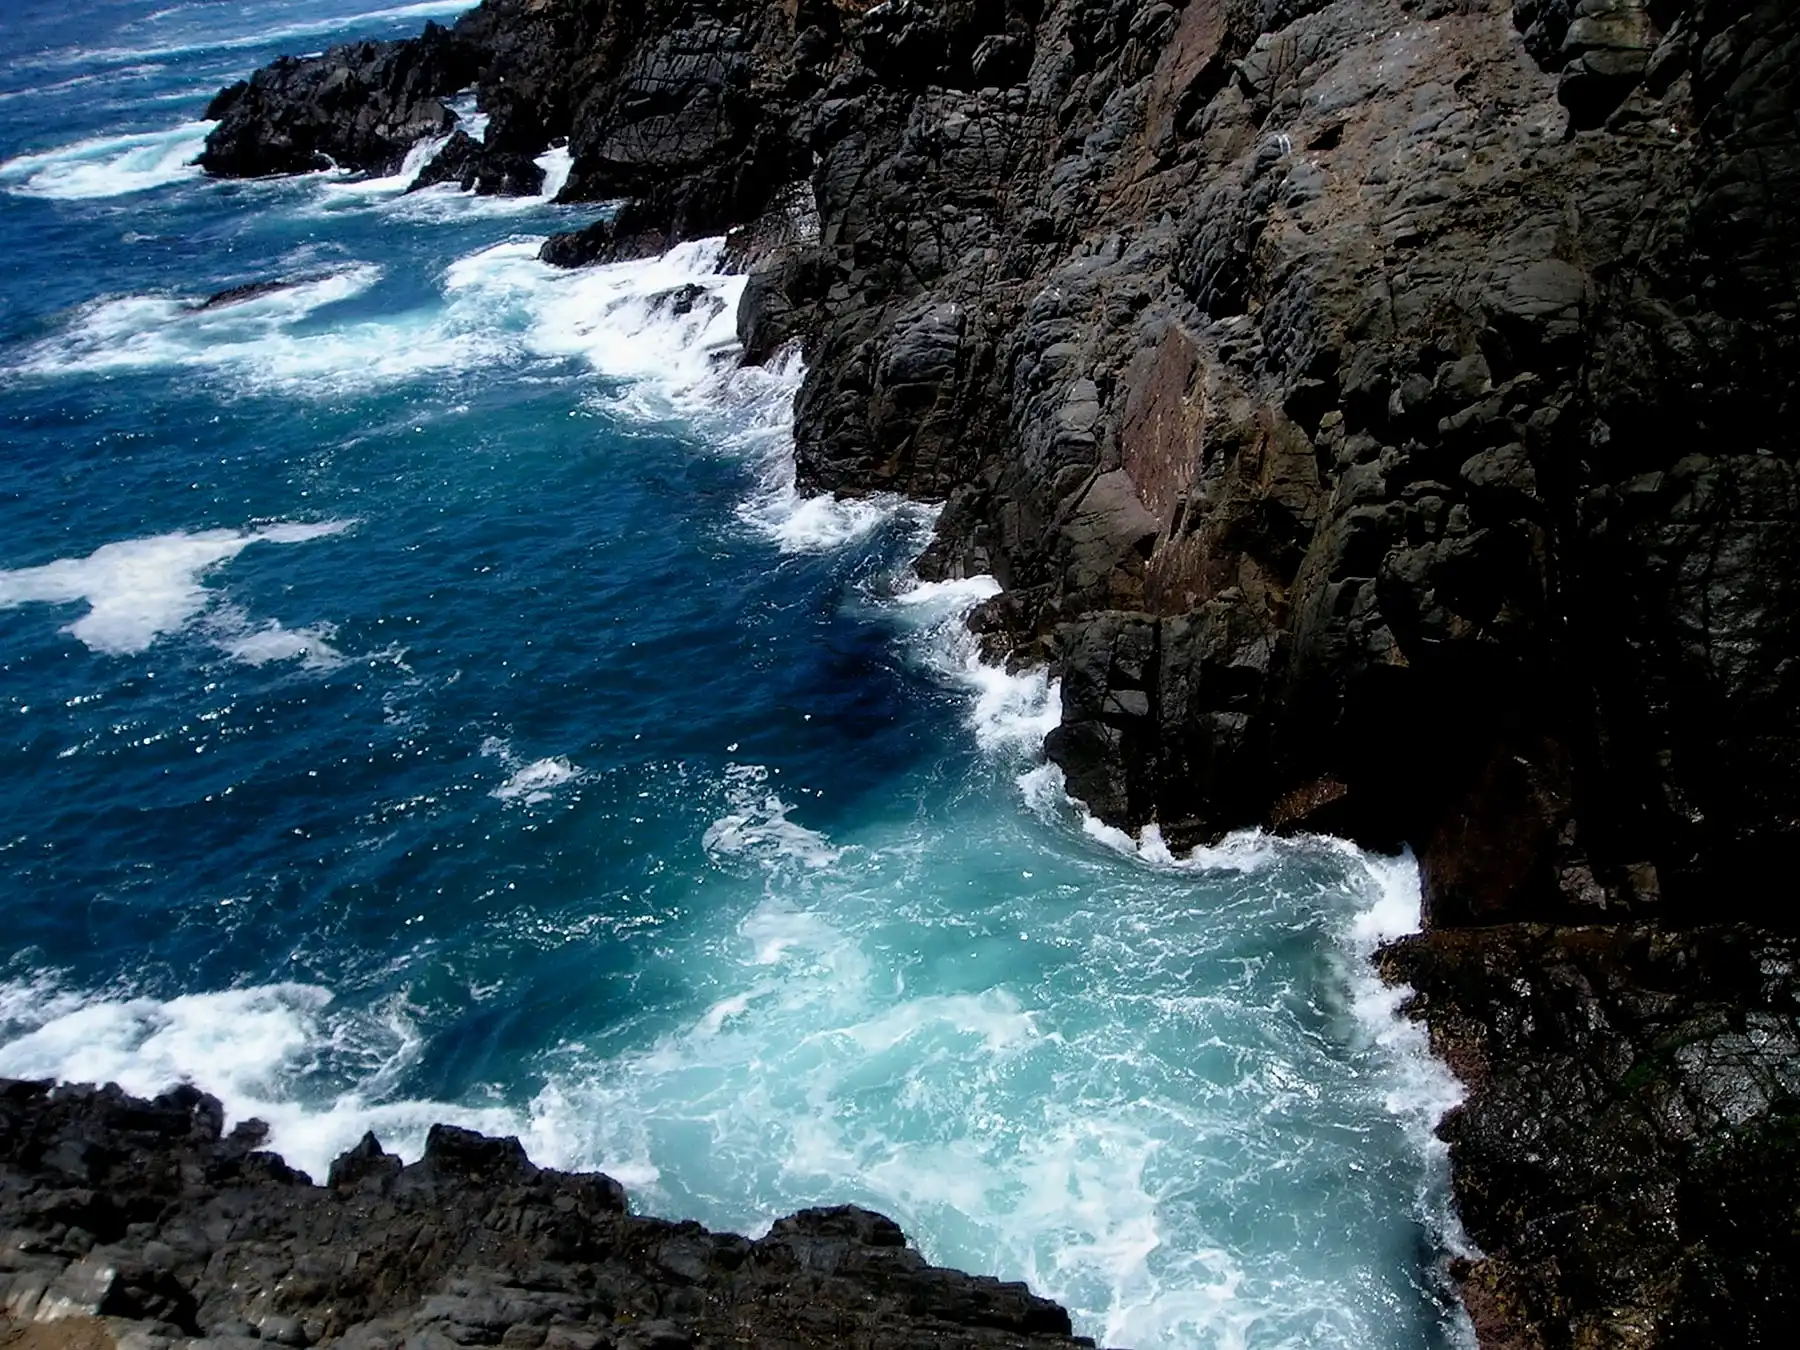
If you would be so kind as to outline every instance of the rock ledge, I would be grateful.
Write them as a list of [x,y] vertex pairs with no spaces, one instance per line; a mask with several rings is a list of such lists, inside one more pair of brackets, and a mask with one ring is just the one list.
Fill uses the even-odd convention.
[[780,1220],[759,1241],[629,1213],[624,1188],[607,1176],[536,1168],[518,1142],[441,1125],[432,1128],[423,1159],[406,1166],[369,1136],[335,1162],[323,1187],[260,1148],[267,1128],[251,1120],[224,1134],[221,1103],[187,1086],[145,1102],[117,1089],[0,1079],[0,1314],[7,1343],[34,1350],[253,1350],[266,1346],[341,1346],[345,1350],[445,1350],[492,1345],[511,1350],[683,1350],[687,1347],[966,1347],[970,1350],[1069,1350],[1094,1343],[1071,1335],[1067,1312],[1021,1285],[929,1266],[890,1219],[854,1206],[805,1210]]

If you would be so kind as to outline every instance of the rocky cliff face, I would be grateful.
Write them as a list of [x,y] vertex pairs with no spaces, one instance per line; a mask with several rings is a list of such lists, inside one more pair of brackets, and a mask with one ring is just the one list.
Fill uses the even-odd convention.
[[[927,572],[994,572],[1007,588],[972,619],[996,658],[1051,664],[1063,680],[1063,721],[1048,749],[1097,815],[1188,843],[1240,826],[1326,830],[1419,853],[1430,932],[1389,961],[1476,1090],[1450,1131],[1465,1222],[1494,1256],[1470,1273],[1470,1300],[1489,1346],[1661,1345],[1764,1336],[1786,1265],[1773,1254],[1793,1215],[1747,1179],[1792,1164],[1794,966],[1776,937],[1691,927],[1725,919],[1792,931],[1778,878],[1800,835],[1800,494],[1794,414],[1800,362],[1800,11],[1784,0],[921,0],[646,0],[488,0],[452,30],[383,56],[347,49],[261,74],[227,106],[206,162],[220,173],[275,170],[328,88],[377,90],[322,121],[356,134],[433,120],[436,100],[473,67],[495,154],[529,155],[566,136],[575,164],[564,197],[623,201],[613,219],[545,246],[564,265],[631,256],[732,227],[752,276],[738,322],[751,360],[798,339],[809,357],[796,428],[803,486],[852,493],[889,489],[946,502]],[[1668,1078],[1686,1046],[1710,1047],[1704,1084]],[[383,62],[429,66],[429,79],[357,74]]]
[[1707,910],[1719,885],[1762,873],[1792,843],[1795,734],[1793,501],[1794,241],[1800,188],[1793,91],[1800,23],[1788,6],[1583,4],[1600,18],[1490,4],[1194,4],[1056,5],[1015,38],[1012,84],[949,68],[917,90],[863,50],[808,120],[821,238],[779,290],[810,337],[813,371],[798,407],[802,473],[816,487],[890,487],[949,500],[932,566],[996,572],[1009,590],[980,620],[1000,645],[1057,663],[1065,677],[1064,726],[1051,745],[1075,791],[1106,819],[1197,837],[1248,824],[1320,827],[1419,848],[1435,920]]
[[617,218],[547,250],[566,264],[631,255],[787,211],[817,217],[804,243],[761,249],[742,324],[753,354],[802,336],[811,366],[797,412],[804,483],[849,493],[888,488],[949,503],[929,568],[995,572],[1009,589],[976,620],[998,649],[1065,674],[1065,722],[1050,750],[1101,817],[1193,840],[1245,825],[1324,828],[1421,851],[1434,918],[1704,916],[1719,886],[1762,875],[1796,842],[1800,716],[1793,477],[1800,138],[1794,127],[1800,17],[1778,0],[1191,0],[1185,7],[1134,0],[898,0],[866,10],[848,0],[660,0],[627,9],[576,0],[490,0],[448,32],[278,64],[226,95],[204,162],[217,173],[287,170],[320,153],[344,164],[391,169],[410,136],[449,129],[440,96],[473,79],[493,120],[485,147],[458,141],[423,178],[535,191],[535,175],[481,170],[481,155],[524,157],[566,137],[575,163],[564,198],[623,200]]
[[809,1210],[781,1220],[760,1241],[628,1214],[623,1189],[608,1176],[559,1173],[531,1165],[517,1142],[436,1126],[421,1161],[405,1167],[370,1138],[335,1162],[323,1187],[257,1148],[265,1129],[249,1121],[222,1138],[220,1103],[188,1088],[146,1102],[120,1093],[0,1079],[0,1327],[32,1350],[240,1350],[330,1342],[347,1350],[430,1350],[490,1346],[513,1350],[686,1350],[696,1344],[771,1348],[956,1346],[969,1350],[1074,1350],[1066,1312],[1023,1287],[928,1266],[889,1219],[855,1207]]
[[1497,928],[1444,930],[1400,941],[1381,955],[1384,974],[1413,986],[1436,1048],[1466,1083],[1470,1096],[1440,1129],[1451,1147],[1458,1209],[1485,1257],[1458,1272],[1483,1347],[1777,1345],[1788,1339],[1800,1305],[1800,941],[1741,925],[1686,930],[1510,925]]

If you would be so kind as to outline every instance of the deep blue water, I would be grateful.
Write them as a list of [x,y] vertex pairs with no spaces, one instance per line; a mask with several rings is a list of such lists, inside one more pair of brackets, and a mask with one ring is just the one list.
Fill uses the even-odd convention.
[[[1185,864],[1087,823],[1037,757],[1055,689],[977,666],[957,620],[985,584],[919,587],[907,566],[930,525],[920,508],[795,499],[785,421],[798,370],[732,373],[732,280],[699,244],[652,264],[557,276],[533,261],[537,240],[585,213],[321,175],[283,182],[207,183],[190,167],[209,93],[270,57],[350,35],[405,34],[455,4],[360,10],[354,0],[175,5],[10,0],[0,23],[0,628],[0,1072],[118,1080],[145,1092],[188,1077],[275,1126],[274,1144],[314,1173],[367,1127],[409,1152],[434,1118],[519,1133],[539,1162],[612,1170],[645,1209],[753,1231],[801,1204],[858,1199],[893,1214],[933,1259],[1030,1280],[1106,1341],[1146,1346],[1443,1346],[1463,1335],[1434,1272],[1456,1237],[1430,1123],[1455,1093],[1363,961],[1373,941],[1417,921],[1413,869],[1330,843],[1241,839]],[[220,287],[278,277],[298,284],[231,307],[192,308]],[[671,318],[655,295],[695,279],[717,302]]]

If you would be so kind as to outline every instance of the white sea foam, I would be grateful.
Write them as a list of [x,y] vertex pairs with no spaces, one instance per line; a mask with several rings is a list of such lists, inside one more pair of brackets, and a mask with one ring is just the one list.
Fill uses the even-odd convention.
[[481,195],[452,183],[439,183],[410,192],[402,191],[412,180],[393,190],[390,181],[380,192],[359,194],[349,191],[351,184],[324,183],[321,206],[329,211],[355,205],[377,209],[390,218],[420,224],[464,224],[472,219],[517,217],[551,208],[573,166],[567,147],[557,147],[537,157],[535,163],[546,172],[539,193],[527,196]]
[[1339,925],[1337,935],[1345,959],[1341,965],[1355,1017],[1386,1058],[1385,1105],[1406,1127],[1409,1139],[1427,1164],[1419,1195],[1422,1216],[1450,1250],[1463,1255],[1472,1251],[1448,1201],[1448,1150],[1434,1132],[1444,1115],[1463,1100],[1464,1089],[1445,1064],[1432,1054],[1424,1027],[1400,1011],[1414,991],[1382,982],[1372,960],[1379,946],[1420,930],[1422,884],[1412,855],[1389,857],[1367,853],[1346,841],[1315,836],[1284,840],[1254,829],[1230,833],[1214,845],[1197,847],[1178,857],[1168,848],[1156,823],[1147,824],[1138,836],[1096,820],[1083,804],[1068,795],[1060,767],[1043,763],[1019,777],[1028,805],[1045,818],[1077,818],[1084,833],[1125,857],[1157,871],[1174,873],[1259,872],[1321,848],[1342,856],[1352,864],[1357,906]]
[[576,269],[557,269],[537,260],[542,238],[524,238],[485,249],[452,263],[445,278],[450,311],[506,316],[524,350],[538,357],[578,358],[605,375],[632,381],[643,412],[667,416],[710,412],[736,362],[735,310],[745,278],[719,272],[721,240],[684,244],[655,259]]
[[81,1008],[86,1000],[65,988],[59,971],[39,970],[17,979],[0,980],[0,1041],[7,1041],[57,1020]]
[[42,977],[30,983],[0,985],[0,1011],[50,994],[29,1022],[8,1019],[13,1038],[0,1045],[0,1076],[98,1083],[116,1082],[134,1094],[152,1096],[179,1082],[195,1082],[221,1099],[232,1123],[257,1116],[272,1125],[271,1144],[291,1162],[322,1181],[330,1160],[373,1128],[387,1147],[416,1158],[429,1125],[440,1120],[505,1134],[517,1126],[514,1114],[427,1101],[391,1100],[391,1085],[418,1057],[422,1039],[398,1002],[367,1011],[337,1010],[331,990],[305,984],[273,984],[161,999],[86,995],[46,985]]
[[382,276],[375,265],[355,264],[241,301],[206,310],[169,295],[137,295],[98,301],[77,312],[63,331],[28,348],[17,370],[41,377],[158,368],[212,368],[235,374],[250,388],[291,395],[329,395],[444,372],[534,360],[576,359],[629,384],[615,396],[624,412],[653,417],[695,417],[736,412],[765,392],[766,378],[736,369],[735,307],[744,279],[717,272],[719,240],[683,246],[656,260],[567,271],[537,261],[540,238],[523,238],[477,251],[449,265],[440,304],[376,319],[324,323],[326,308],[370,289]]
[[218,646],[231,657],[249,666],[261,666],[284,661],[294,661],[313,669],[330,669],[342,664],[344,655],[330,642],[336,630],[328,624],[288,629],[275,620],[258,627],[251,627],[246,620],[220,625],[215,640]]
[[[546,174],[538,199],[542,201],[554,201],[566,184],[572,170],[572,154],[567,145],[553,148],[538,156],[535,162]],[[486,119],[484,115],[481,120],[483,132],[485,136]]]
[[0,184],[11,193],[61,200],[109,198],[134,193],[202,176],[194,162],[214,122],[192,122],[164,131],[91,138],[46,151],[18,156],[0,164]]
[[740,372],[737,378],[743,424],[732,440],[756,465],[757,483],[750,496],[738,507],[737,516],[787,554],[826,553],[864,538],[898,516],[929,516],[935,512],[887,492],[852,498],[826,493],[807,495],[798,491],[793,435],[793,402],[805,373],[797,348],[788,348],[762,368]]
[[372,199],[396,196],[405,192],[448,141],[447,136],[422,138],[409,149],[400,166],[391,174],[373,177],[319,175],[319,188],[328,205],[333,198]]
[[526,804],[540,804],[551,799],[556,788],[577,777],[581,770],[566,757],[558,756],[536,760],[518,767],[503,784],[493,790],[490,795],[502,801],[522,801]]
[[813,870],[831,867],[843,856],[843,850],[832,846],[827,837],[788,818],[794,808],[768,787],[770,772],[762,765],[732,765],[726,770],[725,781],[728,810],[709,825],[702,838],[703,849],[714,859],[753,858],[773,867],[792,862]]
[[[983,750],[1011,755],[1038,755],[1045,737],[1060,723],[1060,684],[1039,666],[1012,672],[983,658],[977,636],[966,626],[969,613],[979,603],[1000,593],[1000,585],[992,576],[980,576],[915,584],[893,596],[893,613],[912,633],[912,639],[926,655],[927,662],[970,695],[966,720]],[[931,517],[926,515],[919,523],[928,527]]]
[[[446,282],[452,311],[512,316],[507,322],[521,329],[523,346],[534,356],[580,358],[601,374],[630,382],[611,399],[620,412],[653,420],[671,417],[704,423],[730,452],[743,455],[756,465],[757,485],[738,512],[740,518],[789,553],[829,551],[866,536],[899,513],[921,511],[889,493],[856,499],[798,493],[795,484],[791,408],[805,370],[796,351],[782,352],[764,366],[741,366],[735,320],[746,277],[722,271],[726,241],[718,238],[683,243],[657,258],[570,270],[554,268],[536,260],[541,240],[528,237],[483,250],[452,265]],[[551,163],[567,151],[552,151],[541,160],[548,170],[546,197],[560,189],[559,172]]]
[[473,345],[456,333],[415,347],[406,342],[409,331],[429,330],[429,322],[407,315],[390,322],[360,322],[318,331],[302,327],[316,312],[366,291],[382,276],[378,266],[357,264],[211,309],[198,307],[190,300],[169,295],[136,295],[100,300],[77,311],[64,331],[29,347],[16,370],[36,376],[84,375],[164,368],[217,369],[241,375],[249,385],[296,393],[327,392],[344,386],[393,380],[452,363]]
[[870,875],[817,909],[802,908],[776,889],[745,918],[709,973],[717,994],[696,1016],[645,1047],[599,1063],[583,1056],[553,1074],[530,1108],[533,1149],[568,1166],[597,1166],[627,1178],[651,1210],[708,1215],[753,1232],[794,1203],[857,1200],[896,1215],[931,1256],[994,1268],[1063,1299],[1108,1343],[1245,1345],[1268,1304],[1237,1297],[1246,1272],[1232,1252],[1172,1235],[1164,1208],[1172,1196],[1163,1158],[1176,1100],[1140,1097],[1136,1076],[1152,1058],[1115,1027],[1098,1026],[1094,1046],[1066,1038],[1041,1007],[1004,985],[912,993],[886,949],[905,938],[906,909],[882,938],[870,931],[884,906],[907,903]]
[[[1421,929],[1422,893],[1418,866],[1410,854],[1392,858],[1364,853],[1341,841],[1335,845],[1356,859],[1366,871],[1366,904],[1355,911],[1343,938],[1351,959],[1345,964],[1353,1014],[1385,1059],[1383,1091],[1386,1109],[1403,1123],[1409,1142],[1425,1162],[1414,1201],[1418,1217],[1445,1250],[1456,1256],[1473,1257],[1480,1255],[1463,1230],[1451,1196],[1449,1146],[1435,1133],[1440,1120],[1465,1099],[1465,1087],[1431,1051],[1427,1029],[1402,1011],[1414,992],[1410,987],[1383,983],[1372,960],[1380,945]],[[1473,1333],[1464,1320],[1459,1324],[1465,1344],[1473,1346]]]
[[160,636],[177,632],[205,611],[215,598],[202,583],[205,574],[254,544],[303,542],[344,532],[353,522],[332,521],[315,523],[283,522],[249,530],[214,530],[153,536],[104,545],[85,557],[58,560],[39,566],[0,572],[0,609],[32,603],[67,604],[86,602],[89,611],[63,629],[92,649],[105,654],[128,654],[144,650]]
[[489,736],[483,740],[480,749],[481,756],[498,759],[510,772],[506,779],[490,791],[489,796],[504,802],[537,805],[551,801],[560,787],[580,780],[584,771],[565,756],[546,757],[527,762],[520,759],[508,741],[499,737]]
[[458,117],[457,127],[474,140],[484,142],[490,119],[488,115],[477,108],[477,95],[473,90],[469,90],[448,101],[448,105]]
[[1177,872],[1227,872],[1249,873],[1270,865],[1283,853],[1283,842],[1256,828],[1232,832],[1213,845],[1194,846],[1186,854],[1176,855],[1163,838],[1159,824],[1150,821],[1136,835],[1096,819],[1082,804],[1066,794],[1059,771],[1056,782],[1067,808],[1078,815],[1082,833],[1121,854],[1150,867]]
[[376,319],[321,322],[320,311],[368,290],[382,276],[380,267],[356,264],[260,295],[206,310],[171,295],[130,296],[100,301],[78,311],[65,330],[28,348],[16,371],[42,378],[160,368],[218,370],[249,391],[296,397],[328,397],[517,359],[519,336],[507,330],[507,315],[487,315],[467,301],[444,308],[422,308]]

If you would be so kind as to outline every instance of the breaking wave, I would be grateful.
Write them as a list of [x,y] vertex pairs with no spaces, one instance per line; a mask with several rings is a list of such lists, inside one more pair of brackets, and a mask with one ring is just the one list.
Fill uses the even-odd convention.
[[0,185],[13,194],[60,200],[103,199],[133,194],[202,176],[195,161],[214,122],[190,122],[165,131],[91,138],[47,151],[21,155],[0,163]]

